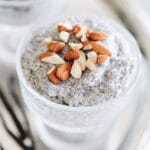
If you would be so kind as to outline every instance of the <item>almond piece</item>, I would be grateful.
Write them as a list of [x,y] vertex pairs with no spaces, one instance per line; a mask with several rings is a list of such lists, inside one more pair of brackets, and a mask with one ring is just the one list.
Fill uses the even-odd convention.
[[105,33],[103,32],[93,32],[89,33],[89,39],[95,41],[104,40],[109,36]]
[[92,49],[99,54],[110,56],[112,55],[112,54],[108,48],[103,44],[100,42],[92,42]]
[[50,37],[48,37],[44,39],[44,42],[47,44],[51,42],[52,40],[52,38]]
[[79,57],[79,50],[71,50],[67,51],[67,53],[65,55],[65,59],[70,60],[78,59]]
[[59,79],[64,81],[68,79],[70,77],[71,65],[72,64],[66,63],[65,63],[61,65],[57,70],[56,74]]
[[80,50],[83,46],[83,44],[81,43],[69,43],[70,48],[74,50]]
[[78,23],[77,25],[74,25],[73,30],[73,34],[77,34],[81,29],[81,27]]
[[88,38],[91,32],[91,29],[87,27],[86,37],[87,36]]
[[81,67],[82,71],[84,71],[86,67],[86,57],[84,52],[82,51],[80,51],[80,56],[77,60]]
[[68,42],[70,34],[67,32],[61,31],[59,35],[60,40],[66,43]]
[[103,64],[108,58],[108,56],[106,55],[99,55],[97,58],[97,63],[99,64]]
[[48,74],[48,76],[49,80],[53,82],[53,83],[57,85],[58,83],[59,85],[60,81],[57,77],[56,75],[57,69],[54,65],[47,74]]
[[77,60],[75,60],[72,66],[71,71],[71,75],[75,78],[81,78],[82,73],[82,69],[81,69],[80,65]]
[[65,43],[64,42],[52,41],[50,43],[49,42],[47,46],[48,48],[48,49],[54,52],[58,53],[62,51],[65,46]]
[[88,39],[85,33],[81,38],[81,40],[80,38],[81,42],[85,42],[89,40]]
[[75,34],[76,38],[82,39],[80,38],[84,37],[84,39],[85,39],[87,32],[88,28],[85,26],[81,26],[81,27],[80,31]]
[[97,61],[97,53],[94,51],[90,51],[92,52],[88,52],[87,54],[88,60],[89,58],[92,62],[93,60],[93,63],[96,63]]
[[54,64],[62,64],[66,62],[58,55],[54,52],[46,52],[41,54],[40,53],[39,59],[43,62]]
[[55,52],[51,52],[47,51],[48,52],[41,53],[39,56],[39,58],[42,62],[42,58],[43,59],[47,57],[51,57],[49,56],[55,55]]
[[71,22],[67,21],[65,23],[61,23],[57,25],[57,28],[59,32],[64,31],[65,32],[69,32],[73,30],[73,26],[72,26]]
[[86,61],[86,67],[92,71],[97,72],[96,64],[92,61],[89,59]]
[[87,41],[89,42],[84,42],[83,45],[83,50],[91,50],[92,48],[92,42],[91,42]]

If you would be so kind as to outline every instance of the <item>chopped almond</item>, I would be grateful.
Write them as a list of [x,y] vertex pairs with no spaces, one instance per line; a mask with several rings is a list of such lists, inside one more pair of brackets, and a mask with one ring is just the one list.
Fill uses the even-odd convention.
[[108,48],[103,44],[100,42],[92,42],[92,49],[99,54],[110,56],[112,55]]
[[89,39],[95,41],[104,40],[109,36],[105,33],[103,32],[93,32],[89,33]]
[[89,58],[92,62],[93,60],[93,63],[96,63],[97,61],[97,53],[94,51],[90,51],[92,52],[88,52],[87,54],[88,60]]
[[83,36],[82,34],[81,40],[80,38],[81,42],[85,42],[89,40],[88,39],[85,33]]
[[83,50],[91,50],[92,48],[92,42],[88,41],[86,42],[84,42],[83,45]]
[[[85,26],[81,26],[81,30],[77,33],[75,34],[76,38],[81,39],[83,36],[84,39],[85,40],[88,28]],[[84,41],[84,42],[85,42],[86,41]]]
[[86,57],[83,51],[80,51],[80,56],[77,60],[81,67],[82,71],[84,71],[86,67]]
[[60,40],[66,43],[68,42],[70,34],[67,32],[61,31],[59,35]]
[[92,71],[97,72],[96,64],[92,61],[89,59],[86,61],[86,67]]
[[50,81],[52,81],[55,85],[56,83],[56,85],[60,83],[60,80],[58,79],[56,75],[57,69],[55,66],[53,66],[48,73],[48,77]]
[[78,24],[74,26],[73,29],[73,33],[76,34],[81,30],[81,26]]
[[79,50],[71,50],[67,51],[67,53],[65,55],[65,59],[70,60],[78,59],[79,57]]
[[99,55],[97,58],[97,63],[99,64],[103,64],[108,58],[108,56],[106,55]]
[[71,64],[67,63],[62,64],[57,70],[57,74],[56,72],[57,77],[61,80],[67,80],[69,78],[71,69]]
[[54,64],[61,64],[65,63],[63,59],[58,55],[54,52],[47,52],[40,54],[39,59],[43,62]]
[[70,48],[74,50],[80,50],[83,46],[83,44],[81,43],[69,43]]
[[61,52],[64,48],[65,47],[65,43],[64,42],[52,41],[50,43],[49,42],[47,46],[49,50],[57,53]]
[[81,66],[80,65],[77,60],[75,60],[72,66],[71,71],[71,75],[75,78],[81,78],[82,72]]
[[87,36],[88,38],[91,32],[91,29],[87,27],[86,37]]
[[72,24],[68,21],[67,21],[64,23],[58,24],[57,28],[59,32],[65,31],[63,32],[69,32],[73,30],[73,28]]
[[55,52],[51,52],[47,51],[48,52],[41,53],[39,56],[39,58],[42,62],[42,58],[43,59],[47,57],[51,57],[49,56],[55,55]]

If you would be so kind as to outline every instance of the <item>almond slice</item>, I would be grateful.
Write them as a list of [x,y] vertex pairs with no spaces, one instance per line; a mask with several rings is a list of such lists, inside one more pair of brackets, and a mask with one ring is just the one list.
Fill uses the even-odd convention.
[[99,55],[97,58],[97,63],[99,64],[103,64],[108,58],[108,56],[106,55]]
[[96,64],[92,61],[89,59],[86,61],[86,67],[92,71],[97,72]]
[[110,56],[112,55],[110,51],[105,45],[100,42],[92,42],[92,49],[99,54]]
[[59,35],[60,40],[66,43],[68,42],[70,34],[68,32],[62,31],[61,31]]
[[61,23],[57,25],[57,28],[59,32],[64,31],[65,32],[69,32],[73,30],[73,26],[72,26],[71,22],[67,21],[65,23]]
[[84,52],[82,51],[80,51],[80,56],[77,60],[81,67],[82,71],[84,71],[86,67],[86,57]]
[[79,50],[71,50],[67,51],[67,53],[65,55],[65,59],[70,60],[78,59],[79,57]]
[[49,80],[53,82],[53,83],[57,85],[58,83],[59,85],[60,81],[57,77],[56,74],[57,68],[54,66],[52,66],[52,67],[47,74],[48,74],[48,76]]
[[74,25],[73,30],[73,34],[77,34],[81,29],[81,26],[79,24],[75,24],[77,25]]
[[82,73],[82,69],[81,69],[80,65],[77,60],[75,60],[72,66],[71,71],[71,75],[75,78],[81,78]]
[[91,50],[92,48],[92,42],[88,41],[89,42],[84,42],[83,45],[83,50]]
[[71,65],[72,64],[66,63],[65,63],[61,65],[57,70],[56,74],[59,79],[63,80],[63,81],[68,79],[70,77]]
[[48,37],[44,39],[44,42],[47,44],[51,42],[52,40],[52,38],[50,37]]
[[93,32],[89,33],[89,39],[95,41],[104,40],[109,36],[105,33],[103,32]]
[[81,43],[69,43],[70,48],[74,50],[80,50],[83,46],[83,44]]
[[50,43],[49,42],[47,46],[48,48],[48,49],[54,52],[58,53],[62,51],[65,46],[65,43],[64,42],[52,41]]
[[43,62],[54,64],[62,64],[66,62],[58,55],[54,52],[46,52],[41,54],[40,53],[39,59]]
[[97,61],[97,53],[94,51],[90,51],[92,52],[88,52],[87,54],[88,60],[89,58],[92,62],[93,60],[93,63],[96,63]]

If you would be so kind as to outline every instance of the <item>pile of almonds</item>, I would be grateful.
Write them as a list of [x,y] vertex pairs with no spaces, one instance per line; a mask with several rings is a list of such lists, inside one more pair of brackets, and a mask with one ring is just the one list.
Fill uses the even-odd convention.
[[[53,64],[52,68],[48,71],[48,76],[51,81],[55,84],[59,84],[61,80],[62,81],[69,79],[70,75],[75,78],[81,78],[83,71],[87,68],[92,71],[96,72],[97,71],[96,64],[103,64],[107,59],[107,58],[111,56],[111,52],[109,50],[101,41],[106,39],[108,36],[106,33],[102,32],[92,32],[90,28],[86,26],[83,26],[79,24],[74,25],[74,26],[68,21],[64,22],[66,23],[58,24],[57,27],[60,41],[53,41],[51,37],[49,37],[44,40],[47,45],[48,51],[45,52],[40,54],[39,57],[40,61]],[[64,59],[59,55],[63,50],[65,48],[66,44],[68,44],[70,48],[64,55]],[[75,36],[79,41],[78,43],[70,43],[69,40],[71,34]]]

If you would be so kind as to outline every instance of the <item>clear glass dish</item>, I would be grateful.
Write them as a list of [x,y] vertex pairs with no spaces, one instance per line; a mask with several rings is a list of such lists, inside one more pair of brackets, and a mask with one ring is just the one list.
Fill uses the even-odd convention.
[[16,50],[20,42],[20,41],[27,31],[31,25],[41,21],[42,20],[51,20],[57,16],[62,10],[64,4],[64,0],[56,0],[58,1],[52,0],[0,0],[0,53],[1,53],[0,57],[1,61],[8,65],[9,66],[14,68],[15,66],[15,56]]
[[[133,111],[138,99],[137,97],[139,93],[137,83],[140,76],[140,72],[141,56],[139,48],[136,42],[130,33],[126,29],[109,19],[99,16],[93,16],[93,13],[90,17],[95,17],[95,20],[101,20],[101,21],[112,25],[117,31],[122,33],[128,40],[134,56],[136,60],[136,70],[134,78],[129,87],[121,96],[116,99],[110,100],[103,104],[87,107],[70,107],[54,103],[48,100],[44,97],[40,95],[27,84],[22,71],[21,64],[21,57],[25,49],[25,47],[30,40],[32,36],[33,31],[39,28],[44,26],[44,24],[39,24],[29,31],[22,42],[17,52],[16,67],[22,93],[25,102],[30,111],[35,115],[38,131],[43,141],[50,147],[54,149],[61,150],[76,150],[74,149],[83,150],[94,150],[102,148],[104,150],[108,148],[107,144],[109,143],[109,137],[111,137],[112,131],[112,126],[115,126],[119,120],[123,117],[127,118],[126,123],[128,124],[122,134],[122,135],[122,139],[124,135],[130,123],[132,116]],[[79,15],[85,17],[89,17],[90,13],[85,15]],[[118,146],[121,141],[121,138],[117,144]],[[57,21],[62,19],[60,17]]]

